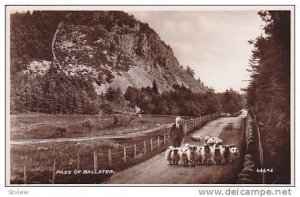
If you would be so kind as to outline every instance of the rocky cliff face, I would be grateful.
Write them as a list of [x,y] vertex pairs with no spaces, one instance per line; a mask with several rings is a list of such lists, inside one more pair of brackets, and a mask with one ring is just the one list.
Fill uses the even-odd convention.
[[[162,41],[157,33],[146,24],[141,22],[124,12],[116,11],[35,11],[23,13],[15,13],[11,15],[10,32],[10,81],[11,113],[25,112],[58,113],[98,113],[98,108],[107,113],[111,113],[112,109],[118,106],[123,109],[129,104],[122,94],[131,86],[136,88],[147,87],[152,87],[154,79],[159,92],[167,91],[180,86],[181,90],[188,88],[197,93],[208,91],[205,87],[180,66],[171,48]],[[165,112],[152,108],[159,103],[142,94],[139,103],[151,113],[179,114],[176,103],[162,101]]]
[[201,92],[207,90],[199,82],[187,74],[180,66],[171,48],[162,41],[157,33],[146,24],[137,21],[134,17],[122,12],[72,12],[66,16],[58,27],[56,35],[53,41],[53,53],[66,75],[79,75],[88,77],[90,82],[94,84],[95,89],[98,94],[106,91],[108,87],[120,87],[122,92],[125,92],[128,86],[141,87],[152,86],[154,78],[158,85],[160,92],[171,90],[174,84],[182,84],[195,92]]

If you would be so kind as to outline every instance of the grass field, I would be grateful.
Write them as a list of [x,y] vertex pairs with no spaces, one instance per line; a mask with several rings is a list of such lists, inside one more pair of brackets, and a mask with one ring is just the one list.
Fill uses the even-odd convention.
[[[52,183],[53,169],[55,159],[55,169],[58,170],[94,169],[93,163],[94,153],[96,153],[98,158],[97,164],[99,169],[112,169],[117,171],[131,164],[128,161],[125,165],[122,159],[124,146],[131,146],[128,149],[128,154],[133,154],[133,143],[139,147],[143,147],[144,141],[150,148],[150,138],[157,139],[158,136],[169,133],[169,129],[159,129],[141,136],[106,140],[101,139],[76,142],[61,142],[12,145],[10,150],[11,184],[24,184],[24,169],[26,168],[27,183],[36,184]],[[11,140],[49,139],[58,138],[56,128],[60,125],[64,126],[67,130],[64,138],[84,137],[106,135],[116,135],[137,132],[154,128],[166,124],[174,122],[175,117],[169,116],[152,116],[148,115],[141,117],[137,117],[133,120],[132,125],[116,126],[112,125],[114,120],[113,116],[102,116],[100,120],[97,116],[77,115],[13,115],[11,118]],[[55,179],[55,183],[99,183],[106,179],[109,175],[90,175],[74,176],[58,175]],[[94,126],[91,134],[83,129],[82,122],[88,119],[92,121]],[[112,152],[112,158],[114,165],[108,166],[108,152],[109,148]],[[143,150],[137,150],[137,153],[143,152]]]
[[[38,139],[45,139],[58,138],[60,137],[57,133],[56,129],[60,126],[66,127],[67,131],[63,136],[68,138],[90,136],[113,135],[130,133],[135,132],[151,129],[163,124],[171,123],[175,121],[175,117],[171,116],[157,116],[145,115],[141,117],[137,117],[133,120],[131,125],[127,124],[129,117],[122,115],[118,115],[119,119],[124,120],[123,126],[114,126],[114,116],[101,116],[101,118],[95,115],[48,115],[42,114],[40,115],[11,115],[11,127],[10,132],[11,140]],[[92,132],[90,133],[87,128],[82,127],[82,123],[87,120],[90,120],[93,124]]]

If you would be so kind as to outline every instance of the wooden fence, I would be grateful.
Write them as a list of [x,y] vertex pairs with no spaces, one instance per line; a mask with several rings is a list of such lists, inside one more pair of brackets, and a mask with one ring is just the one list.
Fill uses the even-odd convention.
[[187,120],[183,123],[184,125],[184,129],[186,134],[187,133],[191,131],[196,127],[198,127],[198,126],[210,121],[214,120],[220,117],[222,113],[218,112],[217,113],[205,115],[200,117],[194,118]]
[[[43,150],[37,151],[33,154],[27,154],[35,157],[30,159],[25,154],[24,160],[15,161],[11,161],[19,164],[18,171],[18,175],[22,174],[22,184],[31,183],[57,183],[56,178],[58,175],[56,170],[74,170],[87,169],[96,171],[103,169],[118,169],[119,166],[126,166],[127,163],[132,163],[136,160],[140,161],[165,150],[170,144],[169,128],[167,128],[165,133],[150,138],[150,139],[141,140],[136,143],[128,145],[118,145],[118,147],[112,147],[105,150],[100,150],[96,147],[86,149],[84,153],[78,153],[70,151],[71,154],[63,154],[69,150],[62,148],[63,152],[59,152],[57,150],[48,150],[49,155],[40,152]],[[191,131],[196,127],[200,127],[207,122],[218,118],[222,114],[216,113],[194,118],[187,119],[183,122],[184,130],[187,133]],[[49,176],[43,181],[34,181],[35,172],[38,172],[33,168],[38,168],[39,173],[47,171],[47,174],[42,174],[42,176]],[[13,167],[11,171],[12,175],[17,174]],[[78,151],[82,151],[82,147],[77,147]]]
[[[21,171],[23,181],[15,181],[18,183],[28,184],[40,182],[35,181],[42,171],[47,172],[42,179],[46,179],[41,183],[48,183],[52,184],[57,183],[56,178],[62,173],[67,173],[67,171],[82,170],[93,170],[95,171],[105,169],[121,169],[129,163],[131,163],[138,159],[142,160],[152,154],[164,151],[170,144],[170,139],[168,134],[161,134],[131,145],[120,145],[116,148],[114,147],[110,148],[105,151],[101,151],[93,150],[75,155],[68,155],[60,156],[58,153],[55,157],[55,154],[49,152],[48,156],[40,156],[45,154],[38,150],[34,155],[30,154],[33,158],[27,157],[14,162],[19,164],[11,168],[12,177],[16,177],[16,173],[20,175],[20,169]],[[34,162],[34,160],[39,160],[38,162]],[[54,150],[50,151],[54,153]]]
[[232,114],[221,112],[220,115],[222,117],[235,117],[239,116],[242,112],[243,111],[237,111],[239,112],[231,113]]

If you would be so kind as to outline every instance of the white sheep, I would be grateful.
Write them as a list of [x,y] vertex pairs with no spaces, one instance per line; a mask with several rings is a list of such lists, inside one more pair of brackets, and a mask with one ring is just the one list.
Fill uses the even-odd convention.
[[231,147],[230,150],[230,163],[234,162],[235,161],[240,157],[240,153],[238,148],[234,146],[235,147]]
[[207,140],[207,144],[210,146],[214,146],[215,142],[214,138],[210,137],[212,138],[210,138]]
[[173,148],[171,152],[171,156],[172,164],[174,165],[178,165],[179,159],[180,161],[180,156],[178,152],[179,152],[179,149],[177,148]]
[[202,159],[201,152],[203,148],[203,146],[197,146],[198,158],[196,163],[200,165],[202,163]]
[[219,138],[216,138],[215,140],[215,144],[218,146],[219,145],[223,145],[223,140]]
[[182,161],[183,165],[186,166],[188,165],[188,160],[187,153],[188,149],[184,147],[182,147],[179,151],[180,161]]
[[198,150],[197,146],[193,145],[189,146],[188,149],[187,154],[188,160],[191,164],[192,166],[196,166],[195,165],[198,160],[199,156],[198,157],[198,153],[197,149]]
[[230,147],[227,145],[225,145],[224,148],[224,153],[223,153],[225,165],[227,163],[229,163],[230,159]]
[[216,146],[214,150],[213,158],[214,160],[214,164],[219,165],[223,164],[225,163],[224,158],[224,148],[221,146]]
[[201,142],[201,136],[191,136],[192,141]]
[[210,138],[210,136],[206,136],[205,135],[204,140],[207,145],[207,142]]
[[187,148],[191,145],[190,144],[186,143],[181,147],[186,148]]
[[220,137],[213,136],[215,137],[211,137],[214,141],[218,139],[220,139]]
[[165,153],[165,158],[169,163],[170,165],[172,162],[171,155],[172,149],[176,148],[173,146],[169,146]]
[[201,150],[202,164],[208,165],[212,163],[213,159],[213,147],[208,145],[209,144],[204,144],[202,149]]

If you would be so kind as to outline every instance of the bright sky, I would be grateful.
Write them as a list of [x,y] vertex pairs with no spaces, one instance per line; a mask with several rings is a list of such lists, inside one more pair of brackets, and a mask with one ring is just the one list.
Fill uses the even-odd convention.
[[248,61],[251,54],[252,45],[248,44],[248,40],[254,39],[262,33],[261,27],[263,23],[257,13],[257,11],[135,11],[131,13],[139,20],[147,23],[160,35],[161,39],[171,46],[180,64],[184,66],[189,65],[195,72],[195,78],[199,77],[204,84],[216,90],[216,92],[221,92],[231,88],[240,92],[240,88],[247,87],[248,82],[243,80],[249,79],[249,74],[246,70],[248,66]]

